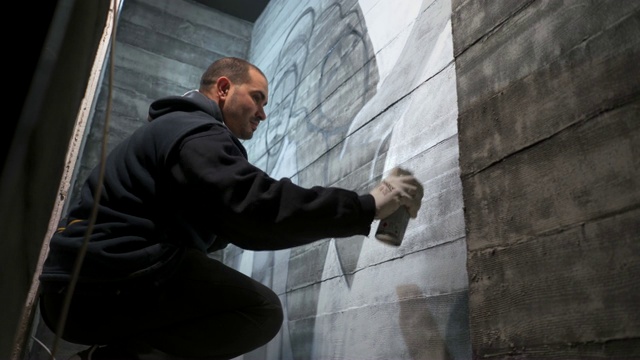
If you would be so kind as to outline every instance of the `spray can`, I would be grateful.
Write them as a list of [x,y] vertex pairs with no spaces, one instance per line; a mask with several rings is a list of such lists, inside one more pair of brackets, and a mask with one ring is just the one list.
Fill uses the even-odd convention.
[[[376,238],[381,241],[394,246],[400,246],[402,242],[410,217],[408,210],[405,206],[400,206],[394,213],[385,218],[380,220],[376,233]],[[412,175],[411,171],[396,166],[392,171],[392,174],[397,175]]]
[[375,236],[378,240],[393,246],[401,246],[410,217],[409,213],[405,206],[402,206],[392,214],[385,218],[380,220]]

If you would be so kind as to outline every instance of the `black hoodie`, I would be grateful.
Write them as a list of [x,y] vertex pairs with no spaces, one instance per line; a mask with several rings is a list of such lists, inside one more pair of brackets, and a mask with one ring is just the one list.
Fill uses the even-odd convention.
[[[375,211],[374,197],[339,188],[323,187],[304,188],[293,184],[287,177],[277,181],[248,162],[245,148],[223,123],[221,113],[216,103],[197,91],[180,96],[173,96],[157,100],[150,106],[148,122],[111,151],[106,160],[103,187],[97,218],[90,238],[79,281],[84,282],[128,279],[151,273],[172,261],[181,248],[187,247],[209,252],[223,248],[230,242],[242,248],[252,250],[275,250],[298,246],[325,238],[368,234]],[[96,167],[82,189],[79,203],[71,208],[50,241],[50,250],[40,278],[43,282],[68,281],[89,224],[99,172]]]

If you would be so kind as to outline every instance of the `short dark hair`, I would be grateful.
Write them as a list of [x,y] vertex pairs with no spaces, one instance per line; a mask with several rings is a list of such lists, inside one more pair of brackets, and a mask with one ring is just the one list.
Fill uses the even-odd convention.
[[208,89],[211,85],[215,84],[220,76],[225,76],[229,78],[231,82],[239,84],[247,83],[250,79],[249,73],[249,69],[253,68],[266,78],[263,72],[257,67],[246,60],[235,57],[224,57],[213,62],[202,75],[200,81],[200,90],[202,91]]

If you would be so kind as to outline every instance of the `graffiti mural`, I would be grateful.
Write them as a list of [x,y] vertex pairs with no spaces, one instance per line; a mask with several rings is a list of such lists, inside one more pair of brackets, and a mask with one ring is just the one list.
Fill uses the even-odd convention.
[[[256,63],[266,71],[270,84],[269,117],[254,140],[246,144],[249,153],[273,178],[288,177],[303,186],[336,184],[362,192],[367,191],[392,167],[443,142],[456,142],[456,106],[450,21],[451,3],[445,0],[414,0],[400,3],[389,0],[375,2],[354,0],[331,2],[316,0],[291,12],[277,52],[266,64]],[[285,309],[285,320],[280,334],[267,346],[243,357],[250,359],[372,358],[423,358],[429,355],[438,358],[465,358],[469,345],[465,335],[466,291],[436,300],[428,300],[427,284],[416,283],[425,265],[418,261],[414,275],[384,276],[373,279],[361,269],[375,261],[385,262],[384,254],[365,235],[346,239],[327,239],[307,246],[274,252],[257,252],[251,255],[253,263],[251,275],[279,293]],[[371,335],[383,336],[368,316],[369,312],[376,313],[377,321],[388,322],[387,330],[397,327],[402,329],[387,335],[402,345],[389,346],[381,342],[371,343]],[[455,279],[442,279],[465,290],[466,273],[463,268],[454,275]],[[410,260],[387,265],[399,274],[410,274],[406,270]],[[464,247],[447,247],[464,268]],[[454,233],[464,234],[464,224],[459,210]],[[386,283],[378,296],[370,285],[381,279]],[[424,328],[428,335],[410,330],[414,323]],[[434,305],[436,310],[412,314],[417,307],[427,310]],[[367,347],[360,350],[355,344],[364,341]],[[283,17],[263,21],[284,22]],[[448,151],[457,151],[457,146],[447,146]],[[363,297],[373,304],[361,305]],[[344,312],[362,306],[368,309]]]
[[321,159],[322,153],[338,143],[344,138],[355,115],[375,93],[378,77],[372,46],[368,40],[363,18],[356,1],[344,1],[330,5],[320,12],[313,8],[305,9],[290,29],[277,59],[275,73],[271,78],[270,111],[265,131],[261,135],[266,151],[266,169],[273,177],[294,176],[312,161],[322,160],[325,176],[314,181],[325,183],[330,181],[327,170],[331,159]]
[[[288,31],[283,45],[277,58],[274,74],[271,79],[269,120],[263,133],[258,141],[263,141],[266,152],[266,170],[274,177],[294,177],[313,161],[323,177],[313,179],[314,184],[328,184],[332,181],[329,169],[336,162],[330,157],[321,155],[344,140],[354,117],[375,93],[378,79],[378,73],[372,45],[369,41],[363,16],[356,1],[340,1],[320,9],[312,7],[304,9]],[[319,287],[315,286],[305,292],[305,307],[287,306],[286,336],[291,344],[290,351],[294,358],[309,358],[310,345],[313,340],[314,318],[306,316],[307,309],[316,307],[319,297]],[[301,274],[296,269],[309,268],[308,263],[301,267],[297,260],[308,262],[309,254],[304,252],[299,255],[294,250],[288,262],[288,275],[285,290],[303,282],[316,283],[321,280],[322,272],[317,270],[312,276]],[[335,245],[335,241],[325,241],[317,244],[312,258],[322,261],[312,266],[321,270],[329,247]],[[348,242],[349,248],[341,249],[342,253],[357,254],[364,239],[361,237]],[[260,254],[264,260],[261,265],[272,269],[274,257],[268,254]],[[295,300],[284,298],[284,304],[295,304]],[[352,271],[355,261],[352,266],[345,265]]]

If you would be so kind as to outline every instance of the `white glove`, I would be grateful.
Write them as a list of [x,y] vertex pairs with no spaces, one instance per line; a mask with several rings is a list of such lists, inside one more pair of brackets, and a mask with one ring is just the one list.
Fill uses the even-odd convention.
[[416,218],[421,205],[422,198],[424,193],[423,187],[417,179],[409,172],[403,169],[396,167],[391,172],[380,184],[373,189],[370,193],[375,199],[376,210],[375,219],[383,219],[395,212],[401,206],[406,206],[411,218]]

